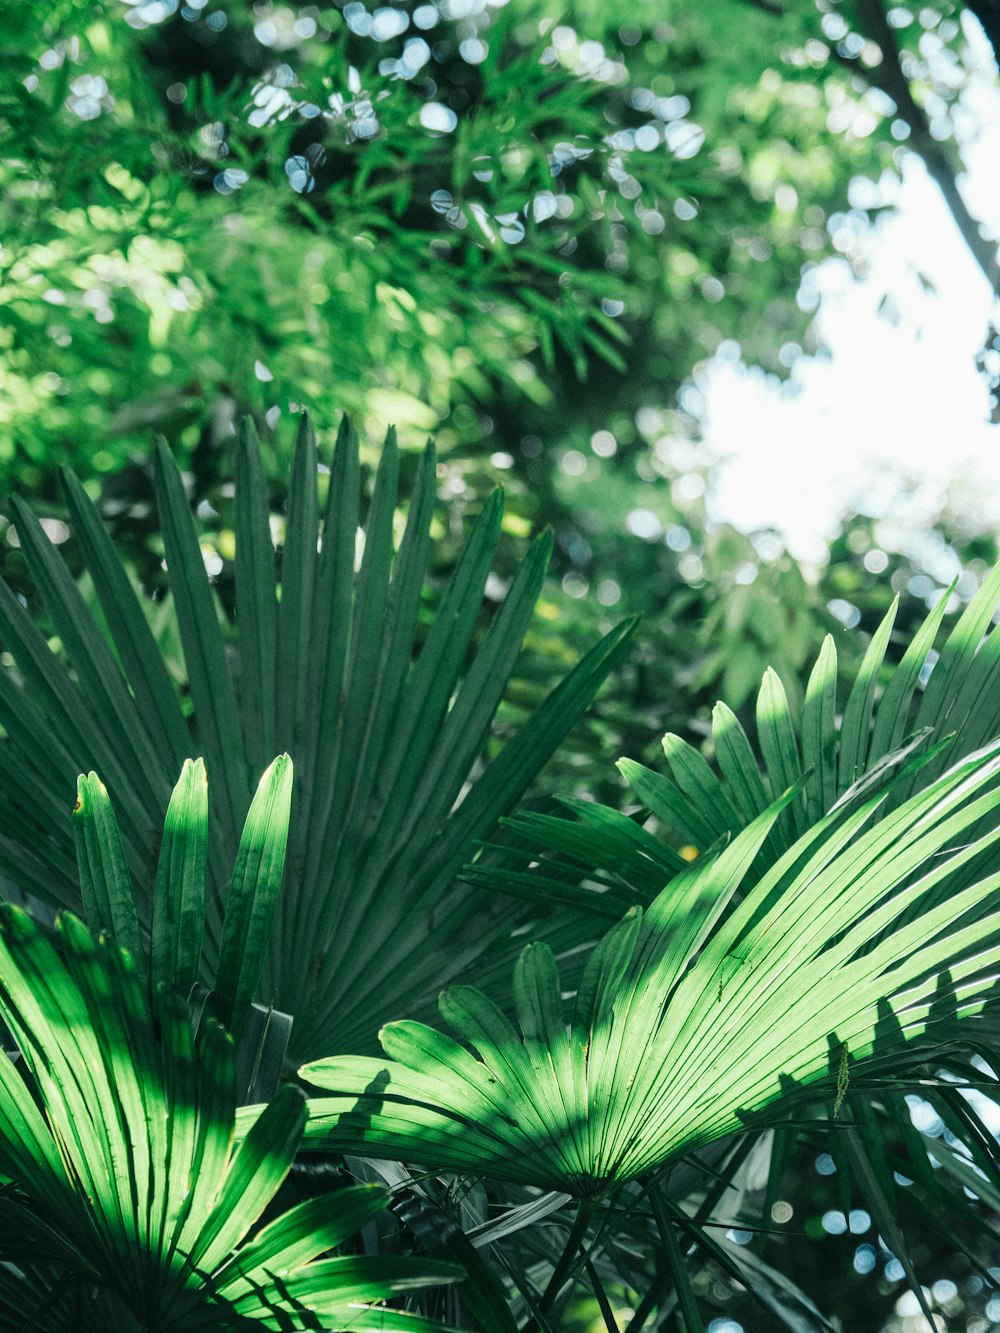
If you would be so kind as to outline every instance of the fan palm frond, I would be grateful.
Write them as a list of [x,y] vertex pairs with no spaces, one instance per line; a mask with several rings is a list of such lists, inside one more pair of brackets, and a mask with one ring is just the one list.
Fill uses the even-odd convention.
[[89,497],[70,473],[64,478],[73,532],[100,603],[100,615],[87,605],[58,552],[26,505],[14,501],[21,548],[59,641],[55,652],[14,593],[0,584],[0,639],[16,665],[0,669],[0,779],[0,864],[21,887],[60,907],[82,907],[64,798],[80,771],[100,772],[115,805],[125,857],[138,891],[138,931],[151,931],[156,839],[183,760],[203,754],[211,780],[212,820],[208,857],[203,982],[212,987],[226,947],[223,920],[226,885],[257,775],[276,752],[293,756],[296,773],[288,851],[288,883],[254,998],[297,1017],[293,1038],[298,1058],[370,1043],[380,1019],[431,1004],[438,989],[512,926],[509,910],[493,909],[454,880],[473,847],[514,804],[580,715],[624,651],[632,626],[622,624],[594,648],[496,755],[482,763],[493,720],[541,589],[552,542],[547,534],[535,542],[474,655],[470,651],[503,512],[499,491],[486,502],[425,635],[421,626],[421,596],[430,557],[436,462],[430,445],[421,460],[402,541],[393,545],[400,455],[391,431],[381,457],[365,528],[363,556],[355,569],[361,486],[358,440],[345,422],[332,459],[325,512],[318,501],[319,457],[312,429],[304,419],[298,435],[279,578],[260,448],[250,424],[239,438],[235,508],[235,626],[227,626],[209,578],[180,472],[164,446],[156,452],[155,481],[169,580],[185,662],[192,715],[189,720],[125,571]]
[[[810,1102],[838,1106],[857,1079],[910,1065],[976,1028],[1000,966],[999,876],[984,863],[1000,837],[995,820],[1000,742],[960,762],[894,810],[886,811],[887,791],[826,816],[793,844],[726,913],[780,816],[799,795],[794,787],[715,855],[702,857],[668,884],[645,911],[633,908],[599,943],[588,960],[567,1027],[557,967],[546,945],[528,945],[515,969],[513,995],[518,1027],[487,997],[467,986],[444,991],[440,1011],[460,1040],[415,1022],[389,1023],[381,1034],[388,1060],[338,1057],[305,1065],[300,1074],[329,1093],[310,1105],[312,1143],[540,1185],[584,1197],[600,1197],[618,1183],[653,1171],[692,1149]],[[940,904],[938,888],[958,876],[973,881]],[[969,841],[967,832],[985,819],[987,831]]]
[[95,938],[81,922],[65,913],[57,924],[57,948],[20,908],[0,908],[0,1014],[18,1042],[20,1064],[0,1055],[0,1169],[10,1182],[0,1214],[1,1301],[23,1296],[22,1310],[48,1310],[48,1328],[81,1292],[118,1327],[130,1326],[113,1314],[125,1310],[138,1327],[201,1333],[232,1327],[313,1328],[319,1317],[354,1327],[429,1330],[438,1326],[381,1305],[387,1298],[462,1277],[460,1268],[444,1262],[331,1254],[388,1202],[385,1190],[362,1185],[298,1205],[253,1232],[288,1171],[300,1141],[306,1116],[302,1092],[285,1085],[234,1150],[235,1085],[233,1040],[209,1019],[193,1034],[186,1006],[174,995],[163,994],[155,1023],[140,971],[129,954]]
[[676,735],[668,734],[663,743],[671,777],[663,777],[627,759],[618,767],[639,798],[667,830],[699,850],[745,826],[804,773],[803,796],[789,806],[770,838],[771,856],[776,856],[846,795],[876,784],[909,757],[908,736],[935,749],[927,763],[898,789],[886,809],[940,774],[953,761],[989,743],[1000,731],[1000,631],[993,623],[1000,601],[1000,565],[984,581],[937,652],[934,647],[953,589],[948,588],[913,636],[897,666],[887,673],[885,660],[899,604],[898,595],[873,636],[846,700],[838,700],[836,647],[828,635],[810,674],[801,718],[797,725],[779,677],[770,669],[764,676],[756,704],[757,748],[731,710],[721,701],[713,712],[714,769],[699,752]]

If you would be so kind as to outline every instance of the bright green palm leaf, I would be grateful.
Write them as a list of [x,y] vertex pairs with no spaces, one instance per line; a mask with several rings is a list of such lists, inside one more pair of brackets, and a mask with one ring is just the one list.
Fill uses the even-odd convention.
[[675,782],[694,808],[711,820],[714,839],[739,828],[739,819],[720,782],[700,753],[677,736],[668,733],[663,739],[663,748]]
[[[332,1094],[310,1105],[309,1137],[317,1145],[497,1176],[591,1197],[744,1126],[834,1092],[846,1075],[856,1085],[867,1069],[911,1065],[962,1031],[974,1031],[1000,960],[1000,915],[994,910],[1000,875],[984,875],[954,900],[961,928],[952,931],[948,905],[934,902],[939,882],[971,860],[981,866],[1000,835],[989,831],[973,849],[961,845],[964,832],[1000,801],[995,785],[1000,759],[1000,744],[967,759],[879,821],[885,793],[850,811],[829,816],[796,843],[724,914],[781,810],[776,807],[715,857],[700,858],[679,885],[671,882],[640,920],[638,909],[611,931],[589,960],[568,1031],[564,1024],[559,980],[546,945],[528,946],[514,979],[515,1026],[495,1004],[467,986],[443,994],[441,1012],[462,1043],[418,1023],[392,1023],[382,1031],[388,1061],[340,1056],[303,1067],[302,1076]],[[914,901],[930,904],[916,919],[894,927]]]
[[345,1193],[343,1213],[332,1195],[279,1216],[247,1243],[248,1234],[286,1176],[300,1140],[305,1114],[302,1092],[289,1086],[262,1112],[234,1152],[233,1042],[214,1024],[205,1022],[194,1040],[181,1002],[164,996],[158,1025],[129,955],[95,940],[81,923],[65,915],[58,926],[58,948],[17,908],[0,910],[0,1013],[17,1040],[24,1063],[0,1062],[0,1168],[11,1178],[22,1225],[0,1227],[0,1256],[24,1271],[28,1290],[48,1289],[57,1309],[67,1287],[77,1283],[119,1300],[139,1322],[179,1333],[237,1324],[243,1316],[271,1329],[310,1327],[328,1310],[356,1310],[361,1318],[387,1298],[462,1277],[461,1268],[438,1262],[322,1258],[386,1202],[386,1192],[369,1187]]
[[154,886],[150,965],[152,985],[174,987],[188,994],[199,978],[204,928],[208,830],[208,788],[204,761],[186,760],[167,809]]
[[95,773],[78,778],[76,804],[73,817],[82,897],[86,914],[94,928],[106,930],[141,963],[142,955],[139,923],[136,912],[134,887],[125,857],[118,825],[106,788]]
[[843,794],[866,770],[871,729],[880,675],[898,610],[899,598],[898,593],[870,641],[846,702],[840,733],[838,777],[838,790]]
[[813,776],[807,787],[807,818],[813,824],[830,809],[838,795],[835,717],[836,708],[837,656],[832,637],[828,635],[824,640],[821,650],[808,681],[802,717],[802,760],[804,766]]
[[226,902],[224,925],[215,985],[222,1002],[221,1021],[239,1031],[256,990],[268,948],[282,884],[292,793],[293,764],[286,754],[274,760],[262,777],[245,821]]
[[725,703],[719,702],[713,711],[712,720],[717,762],[733,793],[734,800],[738,805],[744,821],[748,822],[768,806],[769,798],[760,773],[760,768],[745,731],[734,713]]

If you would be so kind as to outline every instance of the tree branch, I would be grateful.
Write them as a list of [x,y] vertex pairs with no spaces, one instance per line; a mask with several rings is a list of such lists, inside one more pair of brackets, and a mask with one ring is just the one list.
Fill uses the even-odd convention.
[[876,71],[864,69],[853,61],[851,66],[865,81],[887,94],[895,103],[898,115],[910,129],[910,146],[922,159],[930,176],[938,186],[962,236],[995,294],[1000,296],[1000,264],[996,245],[982,237],[979,223],[969,210],[959,189],[956,170],[948,154],[932,133],[926,113],[914,98],[902,65],[900,48],[894,30],[890,27],[880,0],[856,0],[856,9],[865,37],[877,44],[884,59]]

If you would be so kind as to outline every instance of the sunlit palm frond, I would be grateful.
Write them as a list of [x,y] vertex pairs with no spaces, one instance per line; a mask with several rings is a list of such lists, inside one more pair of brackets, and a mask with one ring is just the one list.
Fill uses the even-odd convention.
[[129,954],[96,941],[83,924],[67,914],[59,920],[57,948],[19,908],[0,908],[0,1012],[21,1049],[20,1065],[0,1055],[0,1169],[10,1180],[0,1220],[0,1256],[5,1262],[0,1300],[11,1300],[22,1275],[25,1312],[47,1304],[50,1320],[73,1308],[74,1294],[97,1292],[101,1311],[124,1308],[139,1326],[189,1333],[245,1326],[284,1329],[316,1327],[317,1316],[353,1326],[429,1329],[428,1322],[380,1307],[384,1299],[461,1277],[461,1270],[442,1262],[329,1255],[386,1205],[387,1194],[376,1187],[360,1186],[299,1205],[250,1235],[287,1174],[300,1141],[305,1118],[304,1096],[286,1085],[234,1150],[235,1090],[233,1042],[216,1023],[205,1020],[194,1037],[185,1005],[163,994],[155,1024],[142,979]]
[[[812,1101],[831,1107],[865,1076],[907,1066],[965,1033],[974,1034],[1000,965],[999,873],[988,873],[987,857],[1000,836],[991,817],[1000,801],[994,780],[1000,766],[1000,742],[962,761],[897,808],[885,813],[886,793],[826,817],[795,842],[725,916],[777,819],[797,794],[794,788],[725,847],[674,878],[644,912],[635,908],[601,940],[588,961],[567,1028],[556,965],[546,946],[528,945],[515,970],[513,999],[520,1031],[488,998],[470,987],[451,988],[441,997],[441,1012],[460,1040],[417,1023],[389,1023],[382,1032],[387,1061],[338,1057],[304,1066],[302,1076],[331,1094],[311,1105],[309,1135],[318,1144],[532,1183],[592,1198],[748,1124],[783,1118]],[[941,905],[936,890],[957,875],[972,882]],[[983,819],[992,827],[969,843],[967,832]]]

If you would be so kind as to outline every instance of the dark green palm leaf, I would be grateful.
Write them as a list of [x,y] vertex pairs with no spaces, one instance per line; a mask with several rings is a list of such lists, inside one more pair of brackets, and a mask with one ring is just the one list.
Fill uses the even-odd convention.
[[[460,867],[527,787],[623,655],[630,625],[607,636],[491,761],[482,763],[494,717],[541,588],[551,545],[546,535],[535,544],[474,656],[471,649],[503,512],[500,492],[486,502],[426,636],[418,623],[430,552],[435,473],[434,448],[425,450],[399,551],[392,541],[400,455],[390,432],[375,481],[358,569],[354,559],[361,494],[358,440],[345,423],[332,460],[325,513],[319,511],[317,447],[304,417],[298,435],[279,576],[259,445],[249,424],[239,436],[236,503],[235,628],[227,624],[205,566],[181,474],[162,445],[155,458],[156,494],[193,712],[189,727],[137,598],[89,498],[71,476],[65,482],[73,524],[109,633],[91,614],[56,551],[24,505],[17,508],[23,551],[62,647],[55,653],[19,601],[0,584],[0,638],[17,665],[0,673],[0,774],[17,771],[0,802],[0,862],[15,881],[59,907],[81,908],[64,802],[79,772],[97,771],[111,794],[143,936],[152,928],[156,845],[181,761],[204,754],[212,797],[201,982],[214,986],[220,965],[232,980],[231,937],[224,937],[225,891],[257,775],[273,753],[286,749],[297,764],[285,892],[253,998],[297,1017],[292,1040],[300,1057],[370,1043],[381,1019],[430,1005],[438,989],[516,925],[509,911],[483,912],[483,897],[455,883]],[[255,915],[254,943],[268,922]]]

